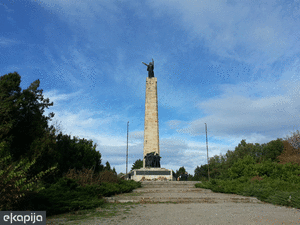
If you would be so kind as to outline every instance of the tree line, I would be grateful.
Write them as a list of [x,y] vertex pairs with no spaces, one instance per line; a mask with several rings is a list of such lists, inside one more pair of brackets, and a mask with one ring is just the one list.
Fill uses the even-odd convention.
[[[20,186],[28,185],[29,180],[35,181],[30,184],[37,183],[37,176],[43,174],[39,180],[49,184],[54,183],[71,169],[81,170],[84,168],[88,169],[93,168],[94,172],[97,173],[106,170],[111,170],[116,174],[115,167],[112,170],[108,161],[104,167],[101,163],[101,153],[96,150],[97,145],[93,141],[75,137],[71,138],[71,135],[64,134],[52,125],[49,127],[49,123],[55,115],[52,111],[47,117],[43,115],[44,109],[53,106],[53,102],[50,103],[48,98],[44,99],[42,89],[38,89],[40,84],[39,80],[34,81],[27,89],[23,90],[20,89],[21,76],[16,72],[4,75],[0,77],[0,172],[0,177],[7,182],[11,179],[12,173],[16,176],[20,176]],[[19,171],[27,171],[25,176],[19,175]],[[4,181],[0,186],[0,190],[5,187]]]
[[[197,166],[194,171],[194,176],[190,174],[183,176],[187,172],[184,166],[180,167],[176,172],[173,171],[175,178],[180,178],[180,180],[192,180],[190,181],[208,180],[208,166],[210,173],[209,172],[210,178],[215,179],[221,178],[222,179],[228,177],[228,169],[232,167],[234,163],[248,155],[252,157],[257,164],[269,161],[284,164],[290,162],[296,163],[300,166],[300,136],[298,130],[297,133],[293,133],[293,135],[284,139],[278,138],[267,143],[262,144],[256,143],[246,143],[246,140],[244,139],[236,146],[234,151],[228,150],[225,155],[220,154],[209,158],[209,164],[205,164],[200,166]],[[138,169],[143,167],[143,161],[140,159],[136,160],[131,169]]]

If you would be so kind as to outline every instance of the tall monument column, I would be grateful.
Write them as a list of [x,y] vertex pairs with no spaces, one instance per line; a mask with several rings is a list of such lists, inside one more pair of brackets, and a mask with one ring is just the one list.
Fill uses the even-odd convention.
[[[152,62],[148,64],[141,62],[147,66],[148,76],[146,80],[146,89],[145,108],[145,112],[144,135],[144,141],[143,162],[143,168],[148,167],[160,167],[159,146],[159,137],[158,116],[158,112],[157,89],[157,78],[154,77],[154,62],[152,58]],[[147,155],[148,154],[154,152],[154,155]],[[146,154],[148,157],[145,158]]]
[[146,89],[145,112],[144,133],[144,141],[143,162],[143,168],[145,168],[145,156],[149,153],[154,152],[160,155],[159,146],[159,136],[158,115],[158,111],[157,90],[157,78],[155,77],[147,77],[146,82]]
[[144,133],[143,163],[143,168],[133,170],[126,174],[126,179],[132,179],[136,181],[163,180],[175,181],[175,178],[171,169],[161,168],[160,163],[159,135],[158,109],[157,90],[157,79],[154,75],[154,62],[152,58],[152,62],[148,64],[141,62],[147,66],[148,76],[146,80],[146,87],[145,110]]

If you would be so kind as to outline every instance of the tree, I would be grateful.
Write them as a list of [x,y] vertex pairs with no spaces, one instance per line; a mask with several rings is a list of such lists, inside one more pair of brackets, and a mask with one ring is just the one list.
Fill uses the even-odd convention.
[[[63,135],[61,131],[56,137],[55,155],[54,157],[58,164],[59,172],[55,176],[56,180],[66,174],[70,169],[74,169],[78,171],[84,168],[88,169],[93,168],[95,173],[103,171],[104,169],[103,165],[101,165],[101,156],[100,152],[96,151],[97,144],[93,144],[92,140],[81,139],[76,137],[71,138],[71,135]],[[49,183],[54,182],[54,177],[52,176],[46,181]]]
[[[53,133],[54,129],[53,127],[48,128],[48,120],[54,117],[54,113],[50,113],[48,117],[43,116],[44,109],[54,104],[49,102],[49,99],[44,99],[42,94],[43,90],[38,90],[39,84],[40,84],[39,80],[34,81],[29,87],[21,92],[20,84],[21,78],[17,72],[13,72],[0,77],[0,141],[3,141],[7,143],[6,148],[2,149],[0,156],[11,155],[14,163],[21,159],[28,158],[30,162],[36,157],[36,163],[31,167],[32,171],[35,168],[45,169],[54,166],[55,162],[47,156],[47,161],[42,163],[39,157],[46,153],[52,156],[55,140]],[[26,176],[30,176],[29,172]]]
[[63,134],[63,129],[61,124],[61,120],[59,124],[57,120],[55,120],[55,124],[54,122],[53,125],[50,126],[55,128],[53,128],[53,132],[55,135],[56,136],[60,133],[62,132]]
[[125,175],[125,174],[121,172],[116,176],[120,177]]
[[255,174],[253,171],[254,165],[256,164],[255,160],[252,156],[248,155],[241,159],[240,159],[236,162],[234,164],[231,168],[228,169],[228,173],[231,178],[235,179],[239,178],[243,176],[249,176],[247,177],[255,176]]
[[296,148],[288,140],[284,140],[286,141],[283,141],[284,145],[284,150],[277,158],[279,162],[277,163],[281,164],[285,164],[291,162],[292,164],[297,163],[299,166],[300,164],[300,148]]
[[54,117],[54,113],[50,113],[48,117],[43,116],[44,108],[47,108],[53,105],[53,102],[49,104],[49,99],[44,99],[42,94],[43,90],[37,90],[41,81],[38,80],[34,81],[29,87],[21,92],[20,83],[20,75],[16,72],[2,76],[0,82],[0,100],[1,98],[0,107],[1,122],[0,140],[4,140],[10,142],[10,152],[14,162],[22,158],[34,155],[36,156],[42,154],[41,150],[33,153],[30,149],[32,143],[37,139],[41,139],[50,130],[48,126],[48,120]]
[[[37,193],[45,188],[41,182],[40,178],[47,173],[56,169],[55,167],[49,169],[45,171],[42,171],[30,180],[26,179],[26,171],[36,162],[35,158],[32,162],[28,162],[28,159],[22,159],[18,162],[12,163],[10,154],[6,157],[3,157],[0,161],[0,181],[1,179],[0,188],[1,197],[0,200],[0,211],[14,210],[12,205],[16,203],[29,193]],[[0,152],[6,143],[2,142],[0,145]],[[7,160],[9,165],[4,167],[4,165],[7,165]]]
[[284,140],[288,141],[291,145],[293,147],[297,149],[300,148],[300,134],[298,130],[295,132],[293,132],[291,137],[290,138],[287,134],[287,136]]
[[55,126],[48,126],[48,120],[54,117],[54,113],[50,113],[48,117],[43,116],[44,109],[54,104],[49,102],[49,99],[43,99],[42,90],[38,90],[40,82],[37,80],[31,84],[29,88],[21,92],[20,83],[20,75],[16,72],[5,75],[0,78],[0,141],[6,141],[6,147],[2,149],[0,156],[6,156],[8,152],[12,157],[12,161],[16,163],[20,159],[28,158],[30,162],[35,158],[36,162],[28,171],[26,175],[28,179],[34,177],[38,172],[43,171],[50,167],[57,166],[58,170],[54,173],[47,175],[52,182],[55,176],[57,178],[70,169],[76,168],[78,171],[84,167],[89,168],[94,167],[95,173],[103,170],[101,163],[101,154],[95,150],[97,146],[93,146],[92,141],[88,141],[84,139],[73,138],[73,141],[68,135],[64,135],[60,132],[57,136]]
[[105,170],[110,171],[111,169],[111,167],[108,161],[107,161],[105,166],[104,169]]
[[278,140],[275,140],[271,141],[264,146],[263,150],[263,154],[262,159],[265,160],[271,159],[271,161],[274,161],[278,163],[280,161],[276,158],[283,152],[284,148],[283,140],[279,138],[276,139]]
[[179,170],[176,170],[176,177],[182,176],[181,175],[186,173],[186,171],[184,167],[180,167]]
[[117,175],[117,171],[116,173],[115,167],[113,167],[113,170],[112,170],[115,175]]
[[172,172],[173,176],[177,179],[177,175],[174,171],[173,169]]
[[21,92],[20,84],[21,80],[20,75],[16,72],[1,76],[0,81],[0,140],[6,142],[8,147],[1,151],[2,156],[7,155],[8,152],[12,157],[12,161],[16,162],[27,157],[31,161],[35,158],[36,162],[30,169],[26,175],[28,179],[34,177],[37,173],[50,167],[55,166],[55,162],[52,157],[55,142],[54,133],[53,135],[54,127],[48,127],[48,120],[54,117],[54,113],[50,113],[48,117],[43,116],[44,109],[54,104],[49,102],[49,99],[44,99],[42,93],[43,90],[38,90],[39,84],[40,84],[39,80],[34,81],[29,87]]
[[243,156],[249,155],[255,158],[257,158],[258,152],[257,152],[260,148],[259,149],[259,145],[257,142],[255,145],[252,143],[246,143],[246,141],[247,140],[243,139],[240,144],[239,143],[237,147],[235,147],[235,154],[238,155],[238,159],[241,159],[245,157]]
[[[13,72],[0,77],[0,155],[1,159],[0,170],[0,179],[2,183],[0,186],[0,192],[7,196],[15,198],[6,192],[13,189],[16,196],[24,196],[26,191],[32,191],[34,187],[31,185],[35,184],[35,192],[39,190],[37,183],[41,180],[39,180],[44,174],[54,170],[55,166],[45,171],[40,170],[33,174],[28,173],[29,169],[40,167],[39,156],[43,155],[44,152],[51,151],[54,143],[51,135],[51,131],[48,127],[47,121],[55,115],[51,112],[49,117],[42,116],[44,109],[54,104],[49,104],[49,99],[43,99],[42,90],[37,90],[39,84],[39,80],[34,82],[25,90],[21,93],[20,83],[21,81],[20,76],[17,72]],[[33,153],[33,147],[39,146],[37,151]],[[47,160],[49,167],[52,160]],[[38,100],[43,101],[38,103]],[[31,160],[28,160],[30,155]]]
[[204,177],[208,178],[208,164],[204,164],[206,165],[201,165],[201,167],[197,166],[194,171],[194,175],[195,179],[199,180],[200,178]]
[[136,160],[135,162],[132,166],[131,170],[138,169],[142,168],[143,166],[143,161],[140,159]]
[[194,181],[195,180],[194,175],[193,177],[190,173],[187,178],[188,181]]

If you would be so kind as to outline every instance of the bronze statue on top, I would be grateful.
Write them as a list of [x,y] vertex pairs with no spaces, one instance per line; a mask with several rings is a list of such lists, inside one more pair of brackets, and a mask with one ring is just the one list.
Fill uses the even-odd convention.
[[147,66],[148,76],[149,78],[154,77],[154,62],[152,57],[152,62],[149,63],[149,65],[143,62],[142,63]]

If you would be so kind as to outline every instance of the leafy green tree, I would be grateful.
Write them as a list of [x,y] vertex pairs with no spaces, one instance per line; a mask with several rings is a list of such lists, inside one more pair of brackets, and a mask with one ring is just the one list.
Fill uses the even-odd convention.
[[181,174],[185,174],[186,171],[184,167],[180,167],[178,172]]
[[[74,169],[78,171],[82,170],[84,168],[88,169],[93,168],[95,173],[103,171],[104,169],[103,165],[101,165],[101,156],[100,152],[96,151],[97,144],[93,144],[92,140],[81,139],[74,136],[71,139],[71,135],[63,135],[61,131],[56,137],[55,161],[57,160],[59,172],[55,174],[56,178],[55,180],[62,177],[65,174],[71,169]],[[53,177],[49,177],[47,183],[55,182]]]
[[11,155],[13,163],[21,160],[22,159],[27,158],[31,161],[36,157],[36,163],[30,167],[26,175],[28,179],[32,178],[39,172],[51,167],[55,166],[55,160],[51,156],[53,152],[55,141],[54,134],[53,136],[54,128],[52,127],[48,128],[48,122],[54,115],[54,113],[50,113],[48,117],[43,116],[44,108],[47,108],[53,105],[53,103],[49,103],[49,99],[44,99],[42,93],[43,90],[38,90],[39,84],[40,84],[39,80],[34,81],[29,87],[21,92],[20,84],[21,80],[20,76],[17,72],[13,72],[0,77],[0,141],[5,141],[9,147],[4,148],[1,152],[0,156]]
[[173,169],[172,172],[173,176],[177,179],[177,176],[175,172],[174,171]]
[[236,146],[234,151],[229,151],[226,153],[227,161],[226,159],[227,164],[231,166],[239,159],[241,159],[245,157],[243,156],[249,155],[255,159],[257,161],[255,162],[261,161],[264,157],[265,154],[264,147],[267,144],[263,144],[261,145],[257,143],[255,143],[255,145],[252,143],[246,143],[246,140],[243,139],[240,144],[238,144],[237,148]]
[[275,162],[279,162],[280,161],[276,158],[283,152],[284,148],[283,140],[279,138],[276,140],[270,141],[270,142],[266,144],[263,148],[262,156],[262,160],[270,160]]
[[235,151],[228,150],[226,154],[225,154],[227,159],[226,161],[229,165],[233,165],[238,159],[238,155],[237,154]]
[[29,87],[21,92],[20,83],[20,75],[15,72],[2,76],[0,82],[0,94],[1,98],[0,107],[1,122],[0,140],[4,140],[10,142],[10,152],[14,161],[18,160],[22,158],[34,155],[34,157],[43,153],[39,150],[38,152],[34,152],[30,149],[33,142],[39,142],[35,139],[42,139],[45,133],[49,132],[48,122],[54,115],[54,113],[50,113],[48,117],[43,116],[44,108],[47,108],[53,105],[53,102],[49,104],[49,99],[44,99],[42,93],[43,90],[38,90],[40,82],[39,80],[34,81]]
[[180,167],[179,170],[176,170],[176,177],[178,177],[183,174],[185,174],[186,171],[184,167]]
[[108,161],[107,161],[105,166],[104,169],[105,170],[110,171],[111,169],[111,167]]
[[116,176],[120,177],[124,175],[125,175],[125,174],[121,172]]
[[70,169],[75,168],[78,170],[82,169],[83,167],[88,168],[94,167],[95,173],[104,169],[100,162],[101,154],[95,150],[96,146],[93,146],[92,141],[88,141],[84,139],[73,138],[73,140],[67,135],[60,133],[56,135],[57,130],[53,125],[49,127],[48,122],[54,115],[54,113],[50,113],[49,117],[43,117],[44,109],[54,104],[49,102],[49,99],[43,99],[42,90],[38,90],[40,82],[37,80],[31,84],[29,88],[21,92],[20,83],[20,75],[15,72],[1,77],[0,82],[0,141],[5,141],[9,147],[4,148],[0,153],[4,156],[8,152],[12,157],[13,162],[17,161],[22,158],[28,158],[30,162],[36,157],[36,162],[28,171],[26,175],[28,179],[33,177],[39,172],[56,165],[59,169],[54,173],[47,176],[58,177],[65,173]]
[[[30,180],[26,179],[26,173],[28,170],[36,161],[35,158],[32,162],[28,162],[28,159],[22,159],[18,162],[12,163],[11,158],[12,158],[9,154],[7,157],[3,157],[0,161],[0,181],[1,179],[0,188],[1,197],[0,200],[0,209],[5,211],[10,210],[16,210],[12,208],[14,204],[18,203],[24,197],[31,193],[36,193],[44,189],[43,183],[41,182],[40,178],[47,173],[56,169],[57,168],[53,167],[45,171],[42,171]],[[5,144],[3,141],[0,145],[0,152]],[[10,166],[3,166],[8,164]]]
[[[22,190],[32,191],[33,183],[36,185],[40,177],[56,168],[54,167],[50,168],[54,163],[50,159],[43,168],[47,171],[40,170],[30,174],[29,170],[33,168],[37,168],[41,166],[39,159],[46,152],[50,152],[53,146],[53,137],[47,123],[55,115],[51,112],[49,117],[42,116],[44,109],[54,104],[49,104],[49,99],[43,99],[42,90],[37,90],[39,84],[39,80],[32,83],[29,88],[21,92],[20,83],[21,81],[20,76],[17,72],[13,72],[0,77],[0,155],[1,159],[0,172],[0,179],[4,188],[0,192],[4,194],[4,189],[9,190],[11,186],[11,182],[17,182],[12,186],[16,188],[14,193],[24,197]],[[18,189],[21,185],[24,188]],[[11,168],[6,171],[5,168]]]
[[189,180],[187,181],[194,181],[195,179],[193,175],[189,174],[187,179]]
[[229,170],[228,172],[231,178],[235,179],[239,178],[243,176],[251,177],[256,175],[253,171],[249,171],[249,168],[254,168],[254,167],[256,163],[253,157],[249,155],[248,155],[243,158],[244,159],[239,159],[232,167],[227,170]]
[[112,170],[115,175],[117,175],[117,173],[115,167],[113,167],[113,170]]
[[48,117],[43,116],[44,109],[54,104],[49,102],[49,99],[43,99],[42,90],[37,90],[39,84],[39,80],[37,80],[31,84],[29,88],[21,92],[20,83],[21,82],[20,75],[16,72],[0,76],[0,140],[7,141],[10,145],[9,152],[13,155],[13,159],[19,159],[27,154],[34,139],[43,137],[47,131],[50,131],[47,122],[55,115],[51,112]]
[[200,178],[204,177],[208,178],[208,166],[206,163],[205,165],[201,165],[201,167],[197,166],[194,171],[194,176],[196,180],[200,180]]
[[138,169],[142,168],[143,166],[143,160],[139,159],[137,160],[136,160],[132,166],[131,170]]
[[223,159],[224,161],[224,156],[223,158],[217,155],[214,156],[209,159],[209,165],[210,177],[213,177],[214,178],[220,175],[221,165]]
[[240,144],[239,143],[237,147],[235,147],[235,155],[236,153],[238,155],[238,159],[241,159],[245,157],[243,156],[249,155],[253,157],[253,158],[257,158],[258,154],[257,150],[258,152],[261,149],[259,144],[257,142],[255,145],[252,143],[246,143],[246,140],[243,139]]

